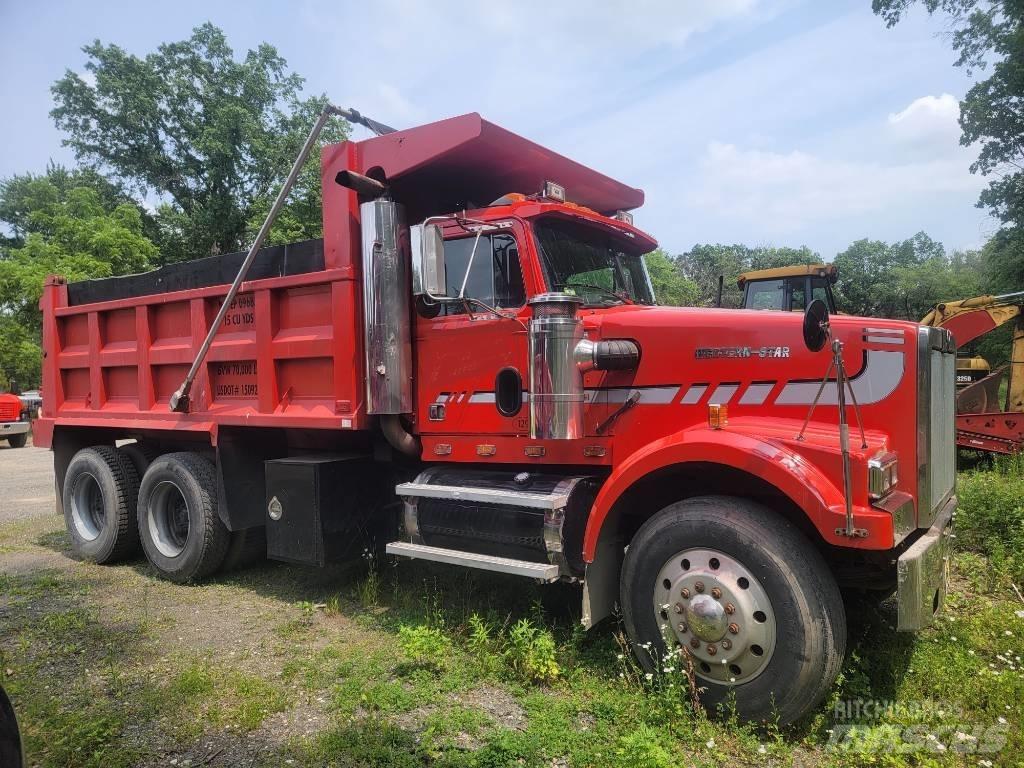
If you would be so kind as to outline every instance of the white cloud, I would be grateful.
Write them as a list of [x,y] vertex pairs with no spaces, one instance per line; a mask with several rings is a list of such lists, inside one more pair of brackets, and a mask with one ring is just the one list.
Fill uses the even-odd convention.
[[697,181],[688,196],[689,204],[720,217],[731,218],[744,228],[753,227],[772,235],[783,235],[803,230],[809,226],[886,212],[895,206],[906,206],[909,201],[924,202],[950,193],[975,192],[983,182],[965,171],[962,159],[957,155],[942,158],[889,165],[875,162],[864,163],[824,157],[797,150],[784,153],[744,148],[714,140],[709,143],[701,159]]
[[942,144],[955,146],[959,141],[960,128],[958,123],[960,112],[958,99],[948,93],[944,93],[937,97],[928,94],[916,99],[900,112],[889,114],[887,124],[890,134],[898,141],[912,143]]

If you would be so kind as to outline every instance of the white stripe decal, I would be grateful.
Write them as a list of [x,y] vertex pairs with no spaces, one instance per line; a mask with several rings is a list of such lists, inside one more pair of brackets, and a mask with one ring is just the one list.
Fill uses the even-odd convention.
[[760,405],[764,403],[776,383],[771,383],[754,383],[750,384],[739,400],[739,405]]
[[682,399],[681,404],[686,405],[690,405],[698,403],[708,388],[708,386],[703,384],[695,384],[690,386],[686,393]]
[[728,404],[731,399],[739,388],[738,384],[719,384],[712,393],[709,399],[709,403],[723,405]]
[[468,402],[473,403],[495,403],[495,392],[474,392],[469,398]]
[[865,338],[866,342],[895,345],[903,345],[903,340],[902,336],[898,337],[867,336]]
[[899,329],[892,329],[878,328],[866,327],[862,330],[867,334],[886,334],[903,336],[903,331]]
[[605,388],[594,390],[589,388],[586,392],[586,401],[607,404],[622,404],[634,393],[640,393],[640,403],[651,404],[667,404],[672,402],[679,392],[679,387],[669,386],[670,387],[624,388]]
[[[904,374],[904,353],[895,351],[867,350],[864,368],[850,380],[859,405],[864,405],[876,403],[886,398],[896,390]],[[820,385],[820,381],[788,382],[776,399],[775,405],[808,405],[812,403]],[[819,401],[821,405],[837,405],[837,390],[832,379],[832,385],[826,386]]]

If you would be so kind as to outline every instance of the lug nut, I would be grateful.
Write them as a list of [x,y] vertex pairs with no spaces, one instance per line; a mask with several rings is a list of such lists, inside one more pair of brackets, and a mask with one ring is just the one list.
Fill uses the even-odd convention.
[[710,643],[707,647],[707,653],[710,655],[716,655],[717,651],[717,649],[715,645]]
[[681,633],[686,633],[688,628],[687,627],[686,623],[682,622],[680,622],[677,626],[678,632]]
[[697,593],[703,593],[705,588],[704,583],[699,581],[695,583],[694,588]]
[[724,609],[727,614],[732,615],[735,611],[735,606],[731,603],[727,603],[724,608]]
[[738,634],[740,628],[738,624],[734,623],[730,623],[728,626],[728,631],[732,634]]
[[678,614],[679,614],[683,613],[684,609],[684,608],[680,603],[676,603],[673,608],[674,612]]
[[682,598],[687,599],[688,599],[690,595],[690,589],[683,587],[680,592]]
[[725,650],[730,650],[732,647],[732,641],[727,638],[721,640],[721,647]]
[[698,638],[695,637],[690,640],[690,644],[694,649],[699,648],[700,644],[700,642]]
[[722,592],[718,587],[714,587],[711,591],[712,597],[717,600],[721,598]]

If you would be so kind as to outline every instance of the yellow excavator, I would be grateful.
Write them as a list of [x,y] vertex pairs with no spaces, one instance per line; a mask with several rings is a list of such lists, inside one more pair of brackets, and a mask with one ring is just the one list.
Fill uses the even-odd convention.
[[[1024,291],[995,296],[989,295],[937,304],[921,321],[923,325],[946,328],[951,331],[958,349],[996,328],[1013,322],[1013,333],[1009,363],[978,378],[969,380],[957,393],[957,443],[962,447],[996,453],[1011,454],[1024,450]],[[987,362],[980,358],[960,358],[957,368],[958,383],[964,378],[988,368]],[[961,360],[971,365],[971,369],[962,372]],[[1000,397],[1004,377],[1006,381],[1005,397]]]
[[808,264],[750,271],[740,274],[737,280],[738,287],[743,291],[742,309],[798,311],[803,312],[813,299],[822,299],[832,315],[836,310],[832,287],[838,277],[836,267],[831,264]]

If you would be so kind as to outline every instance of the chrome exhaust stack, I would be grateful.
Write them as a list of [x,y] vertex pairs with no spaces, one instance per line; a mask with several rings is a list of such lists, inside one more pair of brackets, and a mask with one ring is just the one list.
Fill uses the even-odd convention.
[[529,369],[530,383],[529,406],[531,439],[577,439],[583,436],[584,392],[582,374],[576,362],[576,348],[583,339],[583,325],[578,313],[582,300],[576,296],[564,293],[544,293],[529,300],[532,312],[529,328]]
[[363,313],[367,414],[394,415],[411,413],[413,409],[413,380],[412,376],[410,258],[404,207],[385,198],[361,204]]

